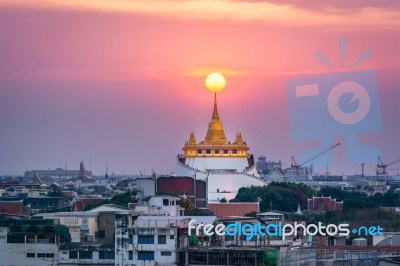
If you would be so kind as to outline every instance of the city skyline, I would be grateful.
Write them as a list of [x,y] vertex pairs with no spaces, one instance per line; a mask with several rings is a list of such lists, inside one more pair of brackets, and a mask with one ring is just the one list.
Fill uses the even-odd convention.
[[[381,131],[361,134],[360,141],[378,147],[385,162],[400,158],[400,125],[397,121],[400,78],[398,74],[400,67],[400,27],[400,4],[396,1],[356,1],[349,3],[297,1],[287,0],[279,4],[266,1],[189,1],[176,5],[169,1],[99,1],[82,4],[78,1],[65,2],[51,0],[33,4],[29,1],[0,2],[0,122],[0,174],[20,174],[27,170],[63,167],[67,164],[69,169],[78,169],[80,160],[85,160],[86,168],[98,175],[104,174],[108,164],[109,172],[135,174],[145,170],[149,175],[153,168],[158,173],[167,174],[172,172],[176,156],[193,130],[198,141],[204,138],[212,112],[213,94],[206,89],[203,79],[212,71],[222,72],[227,80],[227,86],[218,96],[219,113],[228,139],[232,141],[239,130],[254,156],[264,155],[270,160],[281,160],[284,166],[289,166],[291,155],[297,157],[306,149],[319,147],[319,140],[299,141],[293,140],[286,85],[288,79],[350,70],[349,66],[366,50],[372,50],[372,56],[357,66],[354,70],[374,70],[376,74],[383,127]],[[347,163],[344,148],[334,151],[334,164],[328,166],[333,173],[361,173],[361,165]],[[344,38],[348,41],[347,58],[342,69],[338,41]],[[314,57],[318,51],[324,53],[338,68],[332,69]],[[374,162],[366,166],[366,172],[373,174]],[[340,141],[345,145],[346,139],[340,136],[331,143]]]

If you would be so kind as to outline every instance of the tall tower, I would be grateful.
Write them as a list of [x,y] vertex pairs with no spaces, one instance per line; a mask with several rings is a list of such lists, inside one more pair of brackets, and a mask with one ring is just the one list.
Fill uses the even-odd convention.
[[85,177],[85,169],[83,161],[81,161],[80,166],[79,175],[78,177],[82,179],[83,178]]

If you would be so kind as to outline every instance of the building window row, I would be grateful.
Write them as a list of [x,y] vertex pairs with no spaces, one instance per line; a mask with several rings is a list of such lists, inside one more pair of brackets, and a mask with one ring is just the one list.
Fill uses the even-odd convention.
[[172,254],[172,252],[170,251],[161,251],[161,256],[171,256]]
[[11,234],[7,235],[7,243],[23,243],[34,244],[38,243],[45,244],[49,244],[56,243],[56,235],[33,235],[15,234]]
[[37,253],[37,258],[53,258],[54,256],[54,254],[52,253]]
[[79,255],[79,259],[91,259],[93,258],[93,254],[92,251],[69,251],[69,259],[78,259],[78,253]]
[[154,251],[138,251],[138,260],[154,260]]
[[[155,256],[154,255],[154,251],[138,251],[137,260],[141,260],[143,261],[150,260],[154,260]],[[171,256],[172,254],[172,252],[170,251],[161,251],[161,256]],[[131,250],[129,251],[128,252],[128,260],[133,260],[133,257],[134,255],[132,250]]]
[[101,250],[103,251],[99,251],[99,259],[115,259],[115,254],[114,250]]
[[82,259],[91,259],[93,258],[92,251],[79,251],[79,258]]
[[[208,155],[213,154],[217,155],[222,154],[226,155],[231,154],[243,154],[243,152],[236,149],[229,150],[227,149],[219,150],[221,149],[214,149],[216,150],[208,149],[203,150],[201,149],[197,149],[197,154],[199,155],[206,154]],[[189,151],[189,153],[194,153],[191,151]]]
[[205,170],[209,173],[236,173],[237,171],[237,169],[207,169]]
[[154,244],[154,235],[138,235],[138,244]]

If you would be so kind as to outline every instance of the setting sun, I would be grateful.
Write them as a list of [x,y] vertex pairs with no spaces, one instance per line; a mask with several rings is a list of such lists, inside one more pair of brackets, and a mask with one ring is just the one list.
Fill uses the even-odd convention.
[[224,89],[225,85],[226,85],[226,81],[225,77],[221,74],[216,72],[212,72],[214,73],[209,74],[206,79],[205,82],[207,89],[213,92],[218,92]]

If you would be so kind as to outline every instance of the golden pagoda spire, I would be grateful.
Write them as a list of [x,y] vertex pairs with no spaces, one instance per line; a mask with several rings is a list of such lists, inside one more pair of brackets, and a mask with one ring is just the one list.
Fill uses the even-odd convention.
[[217,104],[217,100],[216,93],[214,93],[214,107],[211,121],[209,124],[208,130],[204,141],[204,144],[228,144],[223,128],[222,123],[219,118]]
[[234,143],[236,144],[240,144],[240,145],[244,144],[244,142],[240,131],[239,133],[237,133]]
[[217,103],[216,92],[214,94],[214,107],[213,112],[212,119],[216,119],[219,120],[219,116],[217,107]]
[[190,145],[195,145],[196,144],[196,140],[194,134],[194,132],[192,131],[189,138],[188,143]]

